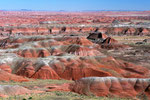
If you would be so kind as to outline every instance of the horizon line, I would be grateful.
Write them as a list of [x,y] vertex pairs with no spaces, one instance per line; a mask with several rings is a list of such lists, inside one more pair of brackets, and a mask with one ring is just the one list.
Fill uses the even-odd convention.
[[75,10],[69,11],[71,10],[39,10],[25,9],[0,9],[0,11],[42,11],[55,12],[92,12],[105,11],[150,11],[150,10],[120,10],[122,9],[118,10]]

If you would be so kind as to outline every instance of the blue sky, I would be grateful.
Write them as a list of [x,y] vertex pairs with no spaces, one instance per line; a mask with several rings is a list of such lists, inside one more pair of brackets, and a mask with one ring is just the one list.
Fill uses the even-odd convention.
[[73,11],[92,10],[150,10],[150,0],[1,0],[0,3],[0,9],[11,10],[27,9],[36,10],[43,10],[58,11],[60,10]]

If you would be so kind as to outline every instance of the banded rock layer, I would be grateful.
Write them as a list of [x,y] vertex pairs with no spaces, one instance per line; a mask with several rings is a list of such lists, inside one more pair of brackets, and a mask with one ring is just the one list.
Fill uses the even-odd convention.
[[76,93],[89,95],[93,94],[97,96],[111,96],[128,97],[134,97],[142,95],[146,95],[149,99],[150,95],[150,79],[131,78],[123,78],[107,77],[89,77],[87,78],[83,78],[75,82],[72,87],[72,91],[76,92]]

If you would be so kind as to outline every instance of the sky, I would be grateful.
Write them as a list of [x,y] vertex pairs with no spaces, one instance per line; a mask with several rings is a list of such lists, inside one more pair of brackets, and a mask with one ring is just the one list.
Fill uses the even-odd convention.
[[23,9],[36,10],[40,10],[57,11],[63,10],[66,11],[77,11],[94,10],[150,10],[150,0],[1,0],[0,3],[0,10],[18,10]]

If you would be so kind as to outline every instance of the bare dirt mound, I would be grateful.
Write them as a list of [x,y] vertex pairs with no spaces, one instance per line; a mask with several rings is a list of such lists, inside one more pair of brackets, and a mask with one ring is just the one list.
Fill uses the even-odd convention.
[[33,93],[42,93],[43,91],[30,90],[21,86],[17,85],[11,86],[13,85],[0,85],[0,96],[3,97],[11,96],[16,95],[30,94]]
[[95,49],[95,48],[91,46],[91,47],[82,46],[78,45],[71,45],[64,51],[70,54],[76,55],[79,56],[97,56],[104,55],[101,53],[99,53],[101,52]]
[[0,69],[0,81],[10,81],[23,82],[30,81],[28,79],[21,77],[23,76],[18,76],[7,72]]
[[63,58],[61,57],[56,57],[49,59],[47,58],[46,60],[45,58],[33,61],[34,60],[24,60],[26,59],[18,60],[17,64],[16,62],[16,66],[13,70],[14,73],[18,75],[27,77],[31,78],[44,79],[61,79],[59,78],[70,80],[77,80],[83,77],[98,76],[98,77],[111,76],[119,77],[134,78],[146,78],[150,77],[150,72],[147,68],[130,63],[120,60],[118,60],[112,57],[103,57],[105,58],[97,57],[85,57],[63,56]]
[[87,78],[83,78],[75,82],[72,88],[72,91],[79,93],[79,94],[92,95],[92,94],[98,96],[111,96],[128,97],[134,97],[142,95],[146,95],[146,97],[149,97],[149,92],[150,80],[148,79],[127,78],[123,78],[107,77],[91,77]]

